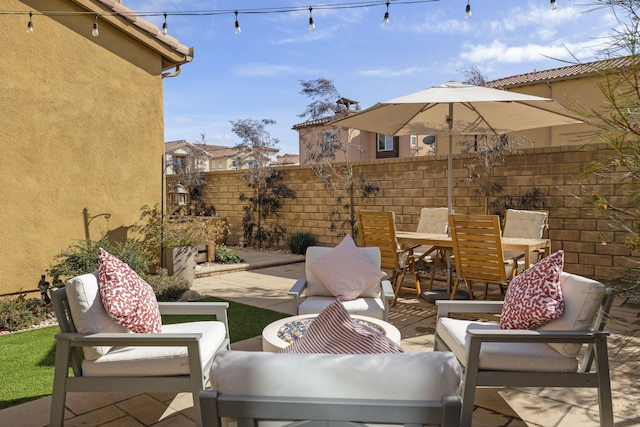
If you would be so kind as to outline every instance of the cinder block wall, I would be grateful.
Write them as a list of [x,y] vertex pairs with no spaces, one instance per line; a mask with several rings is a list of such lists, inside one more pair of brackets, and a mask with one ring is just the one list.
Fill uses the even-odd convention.
[[[519,196],[538,188],[544,195],[544,208],[549,211],[549,232],[553,252],[562,248],[565,252],[565,271],[603,280],[618,275],[618,268],[633,254],[621,245],[602,244],[606,241],[623,242],[627,234],[613,226],[585,201],[588,194],[595,193],[610,196],[616,192],[616,187],[610,184],[598,184],[595,175],[583,175],[583,170],[599,156],[611,156],[605,145],[592,145],[589,150],[582,150],[575,146],[525,149],[523,154],[507,156],[506,163],[494,167],[494,176],[504,187],[504,194]],[[447,156],[436,156],[357,162],[353,164],[354,177],[364,176],[366,181],[376,184],[381,190],[364,204],[356,198],[356,209],[395,210],[397,229],[409,231],[416,230],[421,207],[447,206]],[[284,167],[284,182],[297,193],[297,199],[287,200],[277,221],[290,232],[307,231],[317,235],[321,245],[333,246],[341,240],[336,231],[330,231],[329,213],[338,205],[335,196],[330,195],[309,166]],[[247,191],[242,179],[242,171],[206,173],[205,201],[216,206],[218,215],[227,217],[231,231],[228,244],[241,243],[242,229],[243,203],[239,201],[240,194]],[[453,204],[456,213],[485,214],[484,199],[473,195],[476,188],[461,184],[468,172],[465,166],[469,158],[453,159],[453,175],[454,179]],[[629,206],[629,194],[616,194],[616,200],[623,206]],[[342,192],[344,203],[348,202],[347,192]]]

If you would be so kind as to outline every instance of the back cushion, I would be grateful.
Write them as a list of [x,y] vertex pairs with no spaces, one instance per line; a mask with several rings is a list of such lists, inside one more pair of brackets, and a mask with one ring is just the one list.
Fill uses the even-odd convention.
[[[562,272],[560,278],[560,283],[564,300],[564,312],[562,316],[556,319],[549,321],[537,329],[539,330],[589,330],[600,307],[607,290],[603,284],[592,279],[564,272]],[[556,343],[549,345],[561,354],[568,357],[577,357],[583,344],[568,344]]]
[[[333,248],[327,247],[311,246],[306,250],[305,267],[305,275],[307,282],[307,286],[305,290],[305,296],[326,296],[333,297],[333,295],[322,283],[318,277],[309,267],[327,255]],[[374,265],[379,267],[381,258],[379,249],[374,246],[369,248],[358,248],[368,259]],[[380,295],[380,288],[379,283],[375,283],[360,294],[360,297],[375,298]]]
[[[75,277],[66,282],[65,287],[70,310],[77,332],[84,333],[120,333],[131,332],[127,328],[116,323],[107,313],[104,308],[99,295],[98,278],[97,270],[96,272]],[[83,347],[85,358],[89,360],[94,360],[107,353],[112,347],[100,346],[96,347]]]
[[[213,388],[223,393],[262,396],[281,396],[377,399],[406,400],[441,400],[442,395],[458,395],[461,378],[461,368],[452,352],[388,353],[344,355],[324,354],[294,354],[238,351],[221,351],[215,357],[210,376]],[[299,373],[296,375],[287,375],[282,373]]]
[[416,232],[423,233],[429,233],[446,234],[448,231],[448,207],[442,208],[422,208],[420,217]]
[[544,230],[547,215],[545,212],[507,209],[505,224],[503,232],[503,237],[511,237],[530,238],[537,239],[542,238]]

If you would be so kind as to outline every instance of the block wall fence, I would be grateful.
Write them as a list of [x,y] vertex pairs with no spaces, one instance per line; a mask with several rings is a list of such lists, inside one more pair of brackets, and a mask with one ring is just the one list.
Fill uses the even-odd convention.
[[[613,154],[602,143],[585,150],[574,146],[524,149],[521,154],[507,156],[505,163],[494,167],[494,177],[505,187],[502,195],[521,196],[537,188],[544,194],[544,206],[537,207],[549,211],[549,237],[552,242],[552,251],[565,250],[565,271],[598,279],[606,283],[610,278],[619,276],[619,268],[631,259],[639,259],[622,245],[602,242],[623,242],[627,235],[614,227],[586,201],[591,193],[613,196],[616,190],[613,184],[598,184],[594,175],[584,175],[583,170],[596,158]],[[418,223],[421,208],[447,206],[447,156],[433,156],[352,162],[355,179],[362,175],[365,180],[378,186],[380,191],[364,203],[356,198],[356,209],[391,210],[396,213],[397,230],[414,231]],[[336,208],[337,202],[308,165],[283,168],[284,183],[296,192],[297,198],[285,200],[277,221],[290,233],[302,231],[314,233],[322,246],[335,246],[341,239],[336,231],[330,231],[329,213]],[[239,201],[240,194],[248,190],[242,179],[242,171],[205,173],[204,202],[215,206],[218,216],[226,217],[231,228],[227,243],[231,245],[242,243],[242,220],[244,203]],[[468,174],[465,164],[469,162],[469,157],[453,159],[453,206],[456,214],[485,214],[484,197],[473,196],[475,187],[459,184]],[[619,194],[612,199],[617,205],[629,206],[630,195]],[[172,185],[173,179],[168,179],[168,185]]]

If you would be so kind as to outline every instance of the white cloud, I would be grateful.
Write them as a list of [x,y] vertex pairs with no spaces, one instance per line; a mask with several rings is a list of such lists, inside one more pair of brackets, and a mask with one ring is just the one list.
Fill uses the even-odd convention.
[[303,69],[303,68],[290,65],[282,64],[249,63],[235,66],[233,69],[234,74],[246,77],[253,76],[251,77],[260,76],[265,77],[276,76],[280,76],[284,74],[294,75],[301,74],[307,74],[312,70]]
[[393,70],[389,69],[382,68],[370,69],[357,72],[356,74],[368,77],[394,77],[411,75],[423,72],[426,70],[422,67],[413,66],[406,68]]

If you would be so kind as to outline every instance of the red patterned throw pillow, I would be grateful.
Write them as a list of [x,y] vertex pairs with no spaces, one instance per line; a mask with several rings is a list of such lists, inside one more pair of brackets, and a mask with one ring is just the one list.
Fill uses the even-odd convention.
[[512,280],[509,284],[505,297],[500,322],[500,329],[534,329],[553,319],[560,317],[564,309],[564,303],[560,281],[560,275],[563,269],[564,260],[563,251],[558,251],[537,263]]
[[161,319],[156,298],[152,287],[147,283],[125,263],[101,248],[99,252],[99,265],[98,272],[100,297],[107,314],[117,323],[136,333],[156,333],[161,332]]
[[352,319],[347,311],[339,300],[335,300],[332,304],[326,307],[312,322],[304,335],[282,350],[281,353],[309,353],[332,354],[363,354],[386,353],[399,353],[404,352],[400,346],[381,333]]

